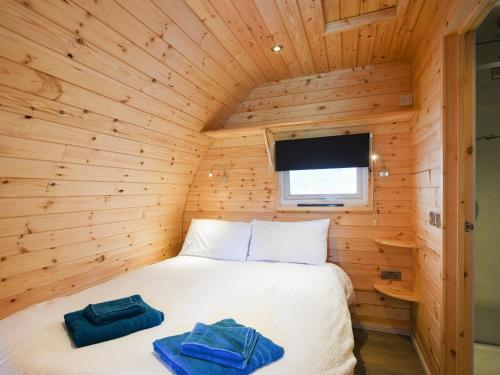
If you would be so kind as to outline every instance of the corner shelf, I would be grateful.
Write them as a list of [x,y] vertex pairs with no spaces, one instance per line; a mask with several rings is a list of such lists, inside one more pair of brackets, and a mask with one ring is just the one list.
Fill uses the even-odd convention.
[[412,249],[416,249],[419,247],[418,246],[415,242],[411,241],[407,241],[394,239],[374,239],[374,242],[380,245],[394,247]]
[[412,290],[404,288],[391,285],[375,284],[372,286],[379,292],[390,297],[406,301],[417,303],[419,302],[419,298],[417,294]]

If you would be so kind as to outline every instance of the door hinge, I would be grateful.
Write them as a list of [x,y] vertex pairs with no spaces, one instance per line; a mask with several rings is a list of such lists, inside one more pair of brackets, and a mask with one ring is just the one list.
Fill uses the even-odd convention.
[[465,220],[464,227],[465,232],[470,232],[474,230],[474,224],[470,222],[466,221]]

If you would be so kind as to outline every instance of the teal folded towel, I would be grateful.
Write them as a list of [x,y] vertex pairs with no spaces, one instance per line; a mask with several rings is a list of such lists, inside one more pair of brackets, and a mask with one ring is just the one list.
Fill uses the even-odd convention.
[[[237,368],[227,367],[209,360],[202,359],[189,356],[182,353],[181,348],[182,343],[189,337],[190,331],[184,334],[163,338],[153,342],[153,346],[154,350],[160,359],[177,375],[194,375],[198,374],[209,375],[245,375],[253,372],[260,368],[278,360],[284,355],[284,349],[256,331],[256,341],[255,346],[250,356],[246,367],[242,369]],[[225,319],[214,324],[211,326],[224,327],[234,327],[238,328],[243,327],[232,319]]]
[[138,331],[154,327],[160,325],[164,319],[163,312],[156,310],[145,303],[146,311],[140,314],[131,317],[110,321],[105,324],[94,325],[87,317],[84,310],[75,311],[64,315],[65,324],[68,332],[76,347],[81,347],[95,344],[101,342],[119,338]]
[[140,295],[134,295],[132,296],[95,304],[89,304],[84,310],[84,314],[88,320],[95,324],[104,324],[113,321],[138,315],[146,311],[146,305]]
[[223,321],[223,323],[216,325],[206,325],[202,323],[197,323],[192,331],[184,340],[181,345],[181,352],[186,355],[214,362],[228,367],[232,367],[242,369],[246,368],[248,362],[257,342],[258,335],[255,329],[247,327],[228,321]]

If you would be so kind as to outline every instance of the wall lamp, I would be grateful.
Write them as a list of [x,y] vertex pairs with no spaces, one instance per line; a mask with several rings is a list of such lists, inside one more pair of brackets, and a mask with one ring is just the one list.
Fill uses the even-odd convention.
[[381,164],[381,168],[379,172],[379,176],[382,177],[387,177],[389,176],[389,172],[385,165],[380,152],[378,150],[371,155],[371,160],[374,162],[380,162]]
[[208,174],[208,175],[211,179],[214,176],[213,171],[216,167],[220,167],[222,169],[223,173],[223,177],[224,183],[227,183],[228,181],[228,176],[226,172],[225,167],[221,164],[215,164],[209,169]]

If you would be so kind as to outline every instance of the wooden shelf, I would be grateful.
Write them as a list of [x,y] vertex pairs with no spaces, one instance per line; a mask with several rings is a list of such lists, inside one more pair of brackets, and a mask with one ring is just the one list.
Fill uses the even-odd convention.
[[373,284],[374,288],[379,292],[390,297],[411,302],[419,303],[419,299],[416,293],[412,290],[404,288],[391,285]]
[[201,133],[212,138],[230,138],[234,137],[262,135],[264,130],[267,129],[274,133],[294,131],[303,131],[323,129],[348,127],[351,131],[353,127],[358,126],[380,124],[398,121],[409,121],[419,112],[418,109],[410,108],[401,108],[398,110],[375,112],[372,110],[366,113],[362,112],[356,112],[348,115],[344,114],[337,116],[333,114],[317,116],[308,116],[302,119],[298,118],[279,120],[226,125],[228,126],[224,129],[203,131]]
[[402,248],[415,249],[419,248],[418,247],[418,246],[415,242],[411,241],[407,241],[394,239],[374,239],[375,243],[379,245],[386,246]]

